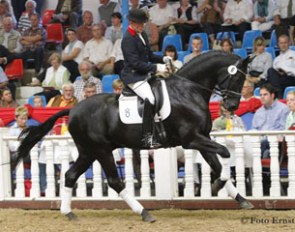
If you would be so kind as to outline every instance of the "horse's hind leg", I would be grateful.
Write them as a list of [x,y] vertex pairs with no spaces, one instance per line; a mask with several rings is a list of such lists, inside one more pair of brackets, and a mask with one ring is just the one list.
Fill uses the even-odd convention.
[[[218,190],[225,186],[226,189],[229,195],[234,199],[240,204],[241,208],[248,209],[250,209],[254,207],[253,205],[238,193],[238,191],[229,178],[224,185],[221,183],[219,177],[214,183],[212,188],[213,192],[213,195],[217,195]],[[216,153],[210,153],[202,151],[201,153],[203,157],[210,166],[214,172],[217,176],[221,176],[220,175],[222,168],[217,156]]]
[[107,177],[108,185],[116,191],[120,196],[129,206],[134,212],[141,215],[142,216],[142,220],[147,222],[151,222],[151,223],[156,221],[152,215],[150,215],[148,211],[144,209],[144,208],[133,196],[128,193],[119,177],[113,156],[111,152],[102,155],[98,160],[101,164],[104,170]]
[[92,163],[94,161],[89,157],[85,156],[80,154],[79,152],[79,156],[75,163],[74,163],[66,173],[65,176],[65,185],[61,194],[61,206],[60,210],[62,214],[65,214],[68,218],[69,220],[73,220],[77,219],[76,215],[72,213],[71,206],[72,191],[75,184],[80,175],[86,171]]

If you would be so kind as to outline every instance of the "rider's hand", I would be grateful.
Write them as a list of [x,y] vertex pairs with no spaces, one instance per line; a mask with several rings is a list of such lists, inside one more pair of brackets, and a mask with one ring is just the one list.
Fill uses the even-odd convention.
[[165,64],[156,64],[157,66],[157,72],[167,72],[167,68]]
[[172,58],[169,56],[164,56],[163,58],[163,62],[166,63],[170,61],[172,62]]

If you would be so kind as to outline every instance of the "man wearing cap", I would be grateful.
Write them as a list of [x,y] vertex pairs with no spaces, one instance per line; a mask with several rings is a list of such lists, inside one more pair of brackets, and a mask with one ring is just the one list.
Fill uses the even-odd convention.
[[125,62],[124,67],[121,74],[121,78],[125,85],[132,89],[135,93],[145,101],[144,105],[143,120],[143,146],[147,148],[158,146],[160,146],[153,138],[153,131],[154,117],[153,106],[155,102],[155,99],[150,86],[147,80],[150,74],[154,74],[157,72],[166,72],[167,70],[165,64],[153,64],[156,63],[160,63],[167,62],[167,60],[172,58],[158,56],[154,55],[151,50],[147,36],[144,30],[144,25],[148,20],[148,16],[143,10],[137,9],[131,9],[127,17],[129,21],[129,26],[124,35],[121,46]]

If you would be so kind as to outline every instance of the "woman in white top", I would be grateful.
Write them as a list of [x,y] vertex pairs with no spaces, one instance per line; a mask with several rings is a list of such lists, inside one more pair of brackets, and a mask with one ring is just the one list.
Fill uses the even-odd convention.
[[77,76],[80,76],[78,67],[79,65],[83,60],[83,52],[84,44],[80,41],[77,38],[75,29],[69,28],[66,31],[66,35],[68,39],[69,43],[68,44],[63,51],[62,56],[63,61],[63,65],[69,70],[70,70],[70,79],[72,83],[74,82]]
[[177,60],[178,56],[175,46],[171,45],[169,45],[165,48],[164,55],[165,56],[170,56],[172,58],[172,62],[173,66],[177,69],[175,70],[173,71],[176,71],[182,67],[183,65],[183,63],[181,61]]

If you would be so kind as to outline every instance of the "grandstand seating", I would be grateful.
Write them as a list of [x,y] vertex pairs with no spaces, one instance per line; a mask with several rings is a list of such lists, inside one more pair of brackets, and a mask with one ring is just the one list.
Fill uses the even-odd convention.
[[177,51],[181,51],[183,50],[182,43],[181,35],[180,34],[177,34],[173,35],[166,35],[163,40],[162,51],[164,54],[165,48],[169,45],[174,45]]
[[43,26],[46,27],[50,22],[54,13],[55,13],[55,10],[45,10],[43,14],[42,21]]
[[256,88],[255,88],[254,92],[254,96],[260,97],[260,88],[258,87]]
[[274,29],[271,33],[270,42],[269,46],[271,47],[275,47],[273,48],[278,49],[277,38],[275,30]]
[[245,48],[235,48],[234,50],[234,54],[238,55],[242,58],[245,59],[247,56],[247,52]]
[[188,51],[192,51],[192,41],[194,37],[199,36],[202,40],[203,45],[202,50],[203,51],[209,50],[209,42],[207,33],[194,33],[190,35],[188,50]]
[[[42,99],[42,104],[44,108],[47,104],[46,99],[47,98],[43,95],[39,95]],[[28,104],[30,104],[33,108],[34,104],[33,101],[35,96],[30,96],[28,100]]]
[[191,53],[188,51],[179,51],[177,52],[178,56],[178,60],[182,62],[184,62],[184,57],[189,54]]
[[295,86],[289,86],[285,88],[283,96],[283,99],[286,99],[288,92],[293,91],[295,91]]
[[242,48],[245,48],[248,52],[252,51],[253,47],[253,43],[255,39],[256,38],[260,36],[262,36],[262,32],[259,30],[249,30],[244,33],[242,44]]
[[274,60],[276,56],[275,53],[275,49],[272,47],[265,47],[265,51],[271,54],[272,58],[272,60]]
[[5,73],[9,80],[11,80],[22,79],[23,77],[24,72],[23,61],[22,59],[15,59],[7,65],[5,69]]
[[104,75],[102,79],[103,94],[104,93],[113,93],[113,91],[112,84],[114,80],[119,79],[119,75],[115,74],[111,75]]
[[47,34],[46,44],[47,43],[62,44],[64,40],[64,36],[62,24],[58,23],[54,23],[52,24],[48,24],[46,28]]
[[236,45],[236,40],[235,33],[233,31],[229,31],[227,32],[218,32],[216,36],[217,41],[218,40],[221,40],[225,38],[227,38],[231,39],[231,40],[235,49]]

